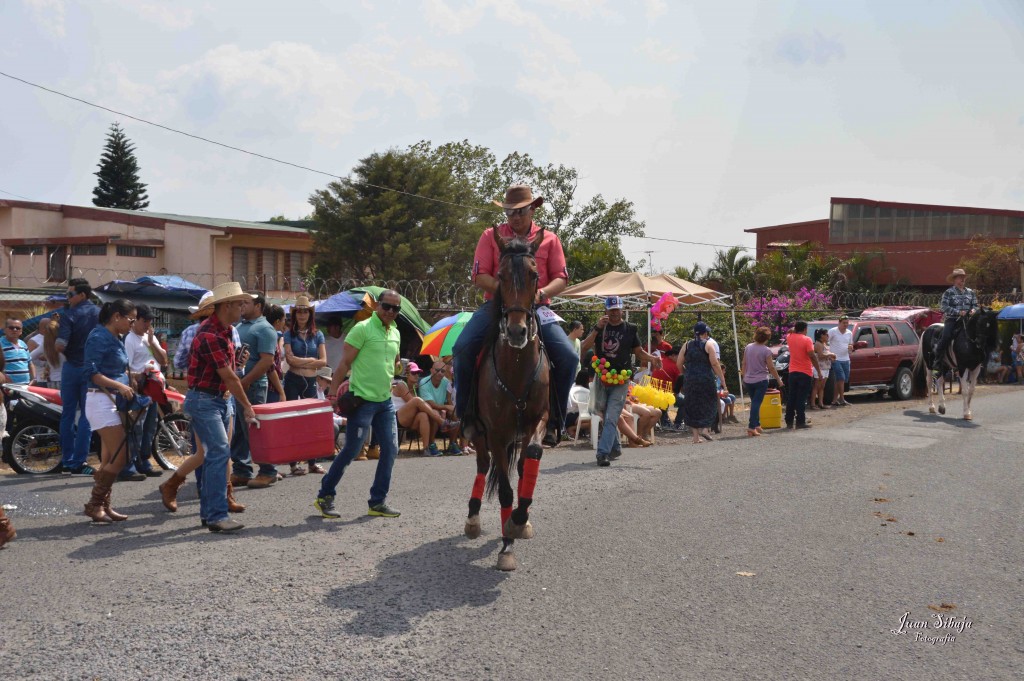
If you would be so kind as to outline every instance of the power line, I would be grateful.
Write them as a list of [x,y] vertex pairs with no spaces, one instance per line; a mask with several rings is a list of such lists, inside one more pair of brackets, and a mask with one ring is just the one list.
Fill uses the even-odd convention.
[[[65,98],[132,120],[167,131],[255,157],[336,179],[344,179],[340,174],[328,172],[255,152],[161,124],[120,111],[23,79],[8,73],[0,71],[1,76],[44,91]],[[347,180],[353,183],[428,201],[467,209],[476,213],[483,213],[483,209],[404,191],[363,181]]]
[[3,189],[0,189],[0,193],[1,193],[21,199],[28,201],[32,201],[32,199],[7,191]]
[[[462,208],[478,215],[490,215],[496,212],[479,207],[475,207],[422,195],[372,183],[347,179],[336,173],[329,172],[255,152],[158,123],[95,103],[1,71],[1,76],[34,88],[157,128],[258,158],[302,170],[368,187],[441,204]],[[636,238],[688,245],[751,251],[757,247],[693,241],[660,237],[642,236]],[[897,250],[881,248],[875,250],[860,251],[865,253],[882,252],[887,255],[894,254],[921,254],[963,252],[964,248]],[[808,249],[806,253],[838,254],[836,250],[820,248]],[[30,199],[1,189],[0,192],[26,200]],[[843,244],[843,249],[857,252],[854,245]]]

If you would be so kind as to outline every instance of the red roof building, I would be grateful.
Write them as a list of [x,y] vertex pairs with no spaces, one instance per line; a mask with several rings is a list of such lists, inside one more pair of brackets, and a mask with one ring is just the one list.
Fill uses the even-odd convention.
[[[896,277],[918,287],[945,287],[947,275],[961,258],[970,251],[969,239],[979,235],[1007,245],[1016,245],[1024,235],[1024,211],[905,203],[832,197],[829,218],[818,220],[749,229],[745,231],[756,235],[758,260],[771,250],[808,243],[818,244],[826,252],[842,257],[858,252],[884,252],[886,266],[895,268],[895,274],[881,273],[880,278]],[[892,283],[879,280],[879,284]]]

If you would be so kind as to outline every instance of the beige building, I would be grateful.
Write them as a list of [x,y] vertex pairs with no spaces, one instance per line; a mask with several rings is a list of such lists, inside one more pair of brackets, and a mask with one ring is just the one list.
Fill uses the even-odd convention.
[[0,200],[0,310],[24,309],[42,303],[47,289],[62,291],[68,278],[85,277],[94,287],[116,279],[133,280],[142,276],[164,274],[178,275],[207,289],[226,281],[240,281],[245,288],[264,290],[269,297],[290,299],[301,289],[301,277],[310,265],[313,244],[310,233],[303,227],[169,214],[9,200]]

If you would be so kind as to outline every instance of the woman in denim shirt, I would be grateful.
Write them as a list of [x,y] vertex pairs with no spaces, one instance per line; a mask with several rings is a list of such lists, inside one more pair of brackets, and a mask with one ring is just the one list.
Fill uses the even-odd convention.
[[126,520],[127,516],[111,509],[111,491],[118,474],[124,466],[127,455],[126,433],[115,400],[118,394],[126,400],[130,400],[135,396],[128,380],[128,361],[122,338],[135,320],[135,305],[125,298],[104,304],[98,316],[98,324],[90,333],[85,344],[82,375],[88,388],[85,405],[85,415],[94,431],[99,433],[101,440],[101,464],[95,475],[95,481],[90,500],[85,506],[85,514],[95,523],[105,524]]
[[[291,311],[291,323],[289,331],[285,332],[284,339],[285,356],[289,369],[285,375],[284,386],[286,398],[290,400],[316,397],[316,374],[319,369],[326,366],[326,347],[323,333],[316,329],[314,310],[307,296],[299,296]],[[309,472],[322,474],[326,471],[313,460],[309,460]],[[292,464],[291,470],[293,475],[303,475],[307,471],[296,464]]]

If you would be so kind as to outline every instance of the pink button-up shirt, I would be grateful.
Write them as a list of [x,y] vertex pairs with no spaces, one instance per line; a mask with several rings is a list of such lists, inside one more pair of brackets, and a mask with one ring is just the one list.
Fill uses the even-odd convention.
[[[550,231],[545,231],[544,236],[535,256],[537,263],[539,279],[538,287],[542,288],[555,278],[568,279],[566,261],[561,243],[556,234]],[[506,222],[495,228],[487,228],[480,238],[475,251],[472,277],[474,282],[480,273],[496,278],[500,259],[500,251],[492,235],[493,230],[497,228],[499,237],[505,240],[511,240],[515,235],[512,229]],[[534,221],[531,225],[527,240],[534,239],[541,228]],[[489,300],[493,297],[488,291],[484,297]],[[544,303],[549,302],[545,298]]]

